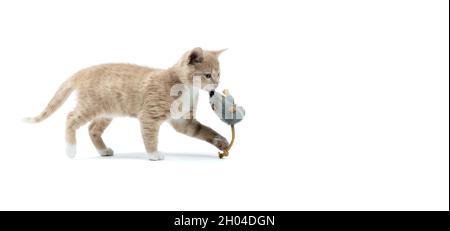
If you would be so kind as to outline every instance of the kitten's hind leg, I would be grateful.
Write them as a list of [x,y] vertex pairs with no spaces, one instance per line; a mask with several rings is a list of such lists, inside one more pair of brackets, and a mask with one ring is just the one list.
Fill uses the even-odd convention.
[[89,119],[87,116],[81,114],[76,111],[74,111],[69,113],[67,117],[66,128],[66,140],[67,144],[66,153],[70,158],[74,158],[76,154],[76,130],[86,123]]
[[111,123],[112,119],[106,118],[101,118],[93,120],[89,126],[89,134],[92,141],[95,147],[101,156],[112,156],[114,153],[112,149],[107,147],[104,142],[101,136],[110,123]]

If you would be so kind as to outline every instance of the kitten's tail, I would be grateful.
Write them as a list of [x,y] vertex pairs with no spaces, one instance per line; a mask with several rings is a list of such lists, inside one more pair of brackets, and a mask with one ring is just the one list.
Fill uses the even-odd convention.
[[24,122],[33,123],[37,123],[42,121],[47,118],[57,110],[67,99],[70,95],[74,89],[73,81],[72,78],[63,83],[60,87],[56,92],[55,95],[50,101],[44,111],[39,114],[38,116],[34,117],[28,117],[23,119]]

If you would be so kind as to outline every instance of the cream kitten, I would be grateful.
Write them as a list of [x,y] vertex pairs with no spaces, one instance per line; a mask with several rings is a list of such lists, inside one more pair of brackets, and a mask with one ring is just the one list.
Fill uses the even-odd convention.
[[194,103],[188,109],[183,117],[175,119],[171,116],[171,106],[175,100],[192,95],[184,93],[171,96],[172,87],[183,84],[189,89],[193,88],[194,76],[199,76],[202,89],[209,91],[217,87],[220,76],[218,57],[222,51],[208,51],[197,48],[185,53],[179,61],[173,66],[164,70],[128,64],[107,64],[90,67],[78,72],[63,83],[42,113],[34,118],[26,118],[27,122],[36,123],[46,119],[61,106],[72,92],[77,90],[78,96],[78,102],[74,110],[68,114],[66,126],[67,153],[69,157],[74,157],[76,153],[76,130],[90,121],[89,134],[95,147],[102,156],[113,156],[113,150],[107,147],[100,136],[111,122],[113,117],[120,116],[128,116],[137,118],[140,122],[143,140],[150,160],[161,160],[165,157],[157,150],[158,132],[161,124],[167,121],[179,132],[205,141],[212,144],[222,150],[229,145],[227,140],[222,136],[212,129],[202,124],[195,119],[195,106],[197,102],[197,97],[187,100]]

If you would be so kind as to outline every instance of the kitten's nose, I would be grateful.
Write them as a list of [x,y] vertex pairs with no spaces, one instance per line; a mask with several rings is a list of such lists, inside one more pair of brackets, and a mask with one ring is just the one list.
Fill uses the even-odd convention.
[[215,91],[210,91],[209,94],[210,97],[213,97],[215,93]]

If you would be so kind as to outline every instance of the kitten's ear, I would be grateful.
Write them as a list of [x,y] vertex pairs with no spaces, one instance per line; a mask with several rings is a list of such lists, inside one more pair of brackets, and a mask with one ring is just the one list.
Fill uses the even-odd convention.
[[229,49],[227,48],[223,49],[216,51],[211,52],[217,57],[222,53],[227,50]]
[[203,61],[203,52],[202,48],[198,47],[190,51],[188,56],[187,57],[187,63],[193,65],[191,64],[200,63]]

